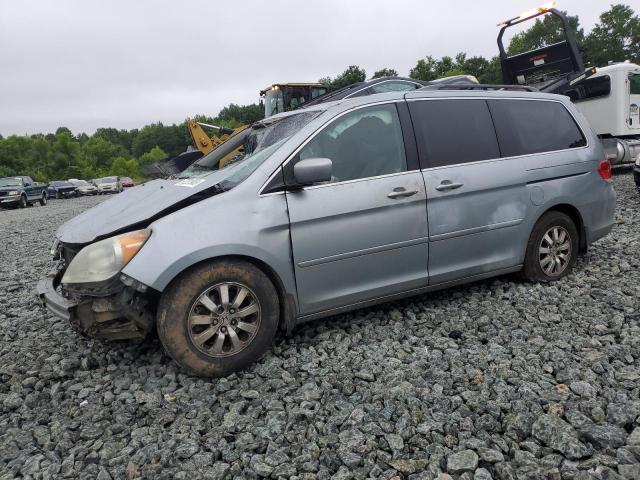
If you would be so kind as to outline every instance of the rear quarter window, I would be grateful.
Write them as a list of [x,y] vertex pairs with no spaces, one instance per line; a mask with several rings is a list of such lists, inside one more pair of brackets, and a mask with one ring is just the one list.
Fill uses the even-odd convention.
[[426,100],[409,102],[409,107],[416,135],[420,157],[423,167],[436,167],[460,164],[490,159],[499,158],[500,153],[493,125],[487,104],[484,99],[443,99],[441,100]]
[[507,157],[563,150],[587,146],[586,139],[573,118],[562,103],[551,101],[521,100],[490,100],[489,104],[495,125],[502,156]]

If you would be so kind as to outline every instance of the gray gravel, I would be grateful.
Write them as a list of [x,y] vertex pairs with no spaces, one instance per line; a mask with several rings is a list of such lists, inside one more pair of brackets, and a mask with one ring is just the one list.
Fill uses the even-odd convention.
[[209,381],[183,375],[163,352],[156,338],[138,344],[93,342],[74,333],[69,326],[46,313],[33,298],[35,282],[50,266],[48,250],[57,225],[102,200],[98,198],[61,200],[23,210],[0,211],[2,250],[0,265],[0,478],[155,478],[213,479],[242,478],[357,479],[361,478],[560,479],[603,479],[640,478],[640,224],[639,199],[630,174],[613,179],[619,198],[614,234],[598,242],[569,278],[553,285],[532,285],[505,277],[368,309],[299,327],[291,337],[278,339],[272,352],[250,370],[222,379]]

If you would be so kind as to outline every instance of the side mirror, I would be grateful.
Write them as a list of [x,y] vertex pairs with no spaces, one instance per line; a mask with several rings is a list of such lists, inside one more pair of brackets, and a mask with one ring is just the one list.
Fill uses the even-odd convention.
[[332,178],[332,160],[328,158],[309,158],[307,159],[301,160],[294,165],[293,172],[295,181],[298,185],[303,186],[330,181]]
[[26,182],[22,185],[25,187],[30,187],[31,185],[31,183],[27,182]]

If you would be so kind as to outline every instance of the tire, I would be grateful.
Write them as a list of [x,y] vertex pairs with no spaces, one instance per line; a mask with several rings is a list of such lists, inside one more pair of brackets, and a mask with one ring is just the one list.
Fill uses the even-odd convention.
[[[267,276],[251,263],[240,261],[217,261],[194,268],[181,275],[170,284],[163,294],[159,303],[157,318],[158,335],[165,349],[176,362],[190,373],[202,376],[213,377],[224,376],[244,368],[258,360],[270,347],[277,330],[279,317],[279,303],[277,291]],[[221,308],[225,303],[223,293],[226,289],[227,308]],[[234,307],[238,297],[242,297],[239,303]],[[239,292],[245,290],[244,296]]]
[[19,208],[26,208],[28,205],[27,199],[25,195],[21,195],[20,199],[19,204],[18,203]]
[[62,196],[61,192],[57,191],[56,192],[56,199],[61,199],[62,197]]
[[576,226],[570,217],[563,213],[556,211],[551,211],[544,214],[535,225],[528,241],[524,266],[522,274],[525,279],[534,282],[550,282],[562,278],[571,272],[576,262],[579,248],[579,235]]
[[46,192],[43,192],[41,197],[39,201],[39,202],[41,206],[45,206],[47,203],[47,196]]

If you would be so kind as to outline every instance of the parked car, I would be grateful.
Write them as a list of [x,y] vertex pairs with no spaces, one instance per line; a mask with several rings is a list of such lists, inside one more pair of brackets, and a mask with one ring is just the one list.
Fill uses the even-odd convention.
[[73,196],[78,196],[78,190],[74,184],[68,181],[61,180],[57,181],[53,181],[48,183],[47,192],[49,197],[58,199],[67,198]]
[[468,75],[457,75],[431,81],[424,81],[403,77],[381,77],[371,80],[354,83],[337,90],[331,91],[310,101],[302,106],[311,106],[323,103],[357,97],[390,92],[412,91],[418,89],[431,85],[445,85],[449,84],[468,85],[477,85],[478,81],[474,76]]
[[374,95],[328,103],[271,117],[245,130],[245,157],[221,169],[216,168],[225,151],[206,155],[174,180],[157,180],[85,212],[63,225],[58,231],[55,250],[60,266],[55,275],[39,282],[38,293],[49,309],[92,337],[117,339],[142,337],[155,326],[167,352],[189,372],[211,376],[225,375],[251,364],[269,348],[278,327],[288,332],[298,323],[433,290],[517,271],[532,282],[557,280],[572,272],[577,256],[612,229],[615,202],[610,166],[599,140],[567,97],[523,91],[490,91],[485,88],[465,91],[432,89]]
[[95,184],[89,182],[85,180],[74,179],[70,179],[69,182],[73,184],[76,187],[78,195],[86,196],[89,195],[95,195],[98,193],[98,189]]
[[0,178],[0,207],[16,206],[23,208],[31,205],[37,201],[43,206],[47,204],[47,198],[46,185],[41,183],[37,183],[27,176],[16,176],[14,177],[8,177]]
[[120,178],[121,177],[113,176],[95,179],[94,182],[97,184],[98,194],[115,193],[122,192],[123,189]]
[[129,177],[122,177],[121,180],[121,184],[123,188],[129,188],[135,186],[135,184],[133,180]]

